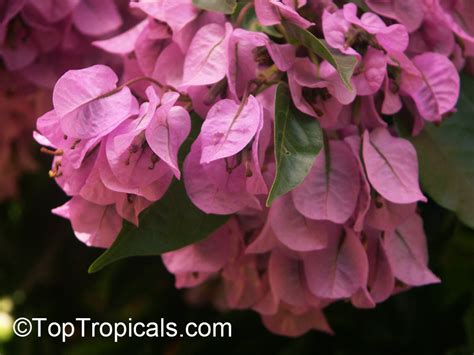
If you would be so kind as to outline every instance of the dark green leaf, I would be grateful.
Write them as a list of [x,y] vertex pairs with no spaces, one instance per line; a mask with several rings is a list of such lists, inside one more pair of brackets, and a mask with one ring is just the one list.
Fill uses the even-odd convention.
[[204,10],[223,13],[226,14],[231,14],[235,11],[237,4],[237,0],[193,0],[193,4],[194,6]]
[[329,47],[324,40],[321,40],[316,37],[310,32],[295,25],[289,22],[284,22],[284,27],[288,36],[290,41],[294,44],[299,44],[305,46],[308,50],[328,61],[337,71],[346,87],[350,90],[352,90],[352,86],[350,80],[353,74],[357,61],[355,57],[345,55],[336,50]]
[[441,276],[446,288],[446,297],[447,301],[453,303],[458,301],[471,293],[474,295],[474,285],[471,281],[474,274],[474,231],[458,222],[448,241],[444,246],[443,251],[443,257],[441,258],[442,268],[442,272]]
[[440,128],[428,123],[421,134],[411,139],[415,146],[418,154],[420,165],[420,176],[423,188],[438,204],[456,213],[462,222],[474,229],[474,90],[474,79],[463,75],[461,93],[456,113],[442,123]]
[[141,214],[139,228],[127,222],[112,246],[101,255],[89,268],[89,272],[93,273],[118,260],[135,256],[146,256],[159,255],[166,252],[178,249],[201,240],[205,238],[225,222],[228,217],[224,216],[208,215],[196,208],[189,199],[182,183],[175,181],[162,199],[155,203]]
[[276,165],[276,176],[267,200],[267,207],[276,198],[290,191],[302,182],[309,172],[314,162],[316,156],[323,146],[323,138],[322,131],[317,120],[300,112],[293,104],[287,84],[282,83],[277,87],[275,110],[275,124],[274,133]]

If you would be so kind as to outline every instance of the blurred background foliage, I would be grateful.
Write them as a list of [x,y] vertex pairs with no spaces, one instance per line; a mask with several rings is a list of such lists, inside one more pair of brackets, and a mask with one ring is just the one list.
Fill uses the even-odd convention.
[[[71,355],[120,354],[165,354],[169,355],[212,354],[335,354],[472,354],[474,350],[474,231],[464,226],[450,213],[431,202],[420,207],[424,217],[430,252],[430,268],[444,280],[442,284],[418,288],[396,296],[372,310],[359,310],[346,303],[339,303],[329,306],[326,313],[336,335],[332,336],[314,332],[297,339],[279,337],[271,334],[263,327],[257,314],[250,311],[219,313],[210,306],[193,307],[186,303],[185,292],[173,288],[174,278],[166,272],[159,257],[133,258],[113,264],[97,274],[89,275],[86,270],[93,260],[101,254],[100,250],[88,248],[75,239],[68,222],[52,215],[49,210],[65,202],[66,197],[47,177],[48,159],[38,156],[43,167],[37,174],[25,176],[22,180],[21,194],[14,200],[0,204],[0,300],[0,313],[9,313],[13,317],[46,317],[50,321],[70,321],[78,317],[89,317],[96,321],[127,321],[130,317],[137,321],[157,321],[161,318],[181,324],[191,321],[230,321],[234,327],[232,339],[194,338],[123,339],[116,344],[110,339],[84,339],[75,336],[63,345],[59,339],[29,337],[25,338],[9,337],[0,341],[0,355],[61,354]],[[9,307],[8,300],[13,301],[13,307]]]

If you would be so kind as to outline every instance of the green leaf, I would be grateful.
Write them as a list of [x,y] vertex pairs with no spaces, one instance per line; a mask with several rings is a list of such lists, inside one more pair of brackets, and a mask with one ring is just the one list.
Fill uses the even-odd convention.
[[443,253],[440,259],[442,273],[441,277],[445,286],[445,295],[447,303],[455,303],[464,298],[471,293],[474,297],[474,285],[471,281],[474,274],[474,230],[471,229],[458,222],[450,238],[443,246]]
[[318,122],[313,118],[299,111],[293,104],[288,87],[285,83],[281,83],[277,88],[275,108],[275,122],[274,133],[276,165],[276,175],[267,200],[267,207],[271,204],[274,199],[290,191],[302,182],[309,172],[317,155],[320,151],[323,145],[323,134]]
[[[124,227],[111,247],[102,254],[89,268],[89,272],[93,273],[118,260],[135,256],[152,256],[175,250],[204,239],[228,220],[228,216],[219,216],[206,214],[195,207],[188,197],[182,181],[174,181],[167,193],[158,201],[153,204],[140,215],[139,228],[125,221]],[[191,132],[180,150],[179,161],[181,169],[185,157],[199,132],[203,120],[192,112],[191,117],[192,127]]]
[[474,79],[463,75],[460,99],[457,107],[457,111],[454,115],[443,122],[440,127],[428,123],[421,134],[411,139],[416,148],[420,164],[420,176],[423,188],[439,205],[456,213],[459,219],[472,228],[474,228],[474,94]]
[[204,239],[228,220],[227,216],[208,215],[196,208],[188,198],[182,182],[175,181],[163,198],[144,211],[140,216],[139,229],[130,223],[126,222],[124,227],[112,246],[101,255],[89,268],[89,272],[93,273],[118,260],[135,256],[147,256],[158,255],[184,247]]
[[337,71],[346,87],[350,90],[352,90],[352,86],[350,80],[353,74],[357,61],[355,57],[345,55],[336,50],[329,47],[324,40],[321,40],[316,37],[310,32],[286,21],[283,24],[290,43],[302,45],[315,54],[328,61]]
[[223,13],[226,14],[231,14],[235,11],[237,4],[237,0],[193,0],[193,4],[194,6],[204,10]]

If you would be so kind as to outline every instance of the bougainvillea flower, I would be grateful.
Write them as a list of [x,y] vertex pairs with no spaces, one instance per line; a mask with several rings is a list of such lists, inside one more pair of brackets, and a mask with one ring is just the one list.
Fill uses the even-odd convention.
[[255,0],[255,8],[258,19],[261,24],[267,26],[275,25],[281,23],[282,19],[289,21],[303,28],[308,28],[314,24],[297,13],[296,9],[305,5],[306,1],[283,1],[283,2],[276,0]]
[[139,227],[139,215],[147,208],[153,203],[149,200],[141,196],[122,194],[116,194],[115,207],[116,211],[120,217],[129,222],[134,224],[135,226]]
[[177,106],[173,106],[179,96],[177,93],[165,93],[162,98],[162,105],[156,111],[155,115],[146,130],[145,137],[152,151],[173,170],[175,176],[179,179],[181,175],[178,165],[178,152],[181,146],[190,133],[191,127],[191,122],[189,114],[183,107]]
[[229,23],[224,26],[217,24],[210,24],[203,27],[197,32],[192,41],[185,59],[183,71],[183,87],[190,86],[213,84],[221,80],[226,75],[226,54],[225,50],[232,28]]
[[352,24],[355,25],[364,30],[371,35],[375,35],[375,39],[381,47],[389,53],[398,52],[403,52],[408,47],[408,35],[406,29],[403,25],[397,24],[388,26],[376,15],[372,13],[365,13],[359,18],[357,15],[357,5],[350,3],[344,6],[342,11],[343,11],[345,19]]
[[209,163],[216,160],[229,157],[240,152],[252,139],[256,134],[259,127],[263,119],[263,108],[253,95],[251,95],[240,104],[228,99],[220,101],[211,108],[202,126],[201,132],[202,152],[201,163]]
[[304,255],[304,261],[306,277],[310,291],[316,296],[330,299],[348,297],[352,296],[360,287],[364,287],[367,283],[368,277],[368,259],[364,248],[360,240],[351,230],[337,231],[328,240],[328,248],[308,253]]
[[372,199],[370,207],[366,216],[366,225],[381,231],[392,231],[402,224],[416,212],[416,203],[406,204],[397,204],[384,199],[378,195],[376,198]]
[[331,47],[338,49],[344,53],[357,56],[369,46],[379,49],[384,49],[387,53],[402,52],[408,47],[408,34],[404,26],[398,24],[387,26],[378,15],[368,12],[363,14],[359,19],[357,16],[357,5],[350,3],[345,5],[343,9],[339,10],[332,14],[325,10],[323,16],[323,29],[326,40]]
[[367,52],[360,64],[352,80],[356,89],[357,95],[364,96],[375,94],[381,87],[386,74],[386,68],[387,62],[385,54],[381,51],[370,47]]
[[290,195],[285,195],[275,201],[271,209],[269,218],[276,237],[281,243],[290,249],[296,251],[302,251],[302,252],[322,249],[327,246],[328,235],[326,222],[318,221],[309,219],[302,215],[294,206],[292,199]]
[[[161,99],[157,95],[154,88],[150,86],[146,91],[149,101],[142,104],[141,113],[137,118],[128,120],[111,133],[107,139],[106,152],[108,164],[116,179],[122,184],[124,189],[128,186],[130,189],[142,188],[150,185],[164,177],[166,187],[170,181],[168,177],[171,169],[178,178],[180,174],[177,164],[177,156],[179,148],[190,132],[190,118],[188,112],[181,107],[173,107],[180,95],[172,92],[165,93]],[[114,189],[111,185],[114,180],[106,179],[109,188]],[[103,174],[107,174],[108,169],[106,167]]]
[[41,15],[43,19],[50,23],[54,23],[61,20],[69,14],[70,14],[75,7],[79,4],[81,0],[45,0],[33,1],[29,0],[27,2],[29,6],[33,8]]
[[279,14],[272,3],[268,0],[255,0],[255,9],[260,23],[265,26],[269,26],[281,23],[281,19]]
[[[238,236],[236,236],[234,222],[232,221],[224,225],[214,232],[209,237],[202,241],[175,251],[166,253],[162,255],[163,261],[167,269],[174,274],[179,275],[183,275],[192,274],[192,278],[199,280],[199,282],[203,282],[208,277],[199,277],[199,275],[209,276],[221,270],[236,253],[239,240]],[[176,287],[190,287],[189,283],[181,282]],[[185,280],[184,276],[176,280]],[[196,286],[194,281],[193,286]]]
[[274,249],[271,254],[268,266],[269,281],[272,291],[278,299],[292,306],[299,307],[304,307],[308,305],[309,291],[304,276],[304,266],[302,260],[295,255],[291,255],[279,249]]
[[96,158],[95,163],[92,167],[88,172],[87,169],[82,169],[87,176],[83,182],[78,195],[84,199],[92,203],[100,205],[107,205],[114,204],[123,195],[118,193],[107,188],[103,183],[100,176],[100,172],[97,168],[101,162]]
[[360,190],[356,206],[354,213],[352,217],[353,222],[354,223],[350,224],[355,232],[361,232],[365,225],[365,219],[371,204],[371,190],[370,185],[366,177],[365,170],[361,157],[360,153],[361,149],[362,140],[359,135],[351,135],[344,138],[344,142],[349,146],[357,163],[359,173],[360,181]]
[[122,24],[122,19],[114,0],[81,0],[74,12],[73,20],[74,24],[78,29],[81,32],[86,35],[93,36],[98,36],[110,33],[119,28]]
[[434,8],[434,12],[443,20],[454,33],[462,38],[472,42],[474,39],[474,28],[471,20],[474,13],[474,4],[469,0],[434,0],[430,5]]
[[95,137],[91,139],[78,139],[65,135],[60,123],[60,119],[55,110],[52,110],[40,117],[37,122],[37,128],[39,132],[36,137],[44,142],[40,143],[53,148],[60,149],[66,153],[68,162],[73,169],[79,169],[84,159],[100,142],[101,138]]
[[440,26],[437,17],[430,13],[423,21],[423,25],[417,31],[410,34],[410,42],[408,50],[412,53],[419,54],[426,52],[436,52],[448,56],[453,52],[455,45],[455,37],[453,33],[444,29],[443,26]]
[[[172,181],[173,176],[172,172],[166,164],[156,160],[156,156],[149,148],[145,147],[140,154],[133,156],[133,154],[129,165],[126,161],[120,165],[116,164],[116,172],[123,172],[123,176],[121,176],[119,180],[112,170],[106,155],[105,148],[102,148],[98,157],[99,161],[98,167],[100,171],[100,176],[103,183],[108,189],[118,192],[126,194],[141,196],[150,201],[157,201],[166,193]],[[135,171],[140,171],[140,173],[131,174]]]
[[238,164],[235,157],[217,160],[207,164],[201,164],[202,148],[202,143],[199,137],[193,144],[190,154],[187,157],[184,164],[184,180],[187,192],[193,203],[206,213],[221,214],[229,214],[234,213],[248,206],[258,207],[260,202],[252,195],[246,192],[246,170],[244,164]]
[[428,52],[412,58],[413,63],[419,71],[420,75],[417,85],[405,87],[402,83],[402,88],[412,97],[415,102],[420,115],[427,120],[432,121],[437,121],[441,120],[443,115],[453,110],[459,96],[460,82],[459,76],[455,67],[450,60],[440,54]]
[[312,169],[302,184],[293,191],[293,199],[296,209],[301,213],[308,218],[318,220],[326,220],[338,223],[343,223],[348,220],[354,211],[359,193],[360,186],[358,182],[354,184],[353,178],[358,176],[359,170],[356,161],[351,152],[349,147],[343,142],[337,141],[331,141],[328,148],[326,148],[319,153]]
[[375,303],[383,302],[393,293],[395,285],[395,278],[392,269],[388,260],[387,253],[384,246],[381,233],[375,230],[368,229],[365,232],[367,236],[367,254],[369,265],[369,273],[367,286],[370,291],[370,296]]
[[224,14],[216,12],[211,12],[203,11],[192,21],[185,26],[178,32],[173,32],[172,37],[174,43],[178,45],[183,52],[187,52],[194,37],[197,32],[203,27],[210,24],[216,24],[221,26],[225,26],[227,19]]
[[266,34],[236,29],[231,34],[227,48],[227,57],[228,63],[227,76],[228,86],[231,93],[235,95],[235,98],[241,98],[244,94],[245,90],[250,83],[257,78],[262,71],[269,68],[273,62],[280,71],[287,71],[293,64],[295,57],[295,50],[294,46],[288,45],[280,45],[272,42]]
[[53,100],[55,111],[60,118],[60,122],[63,132],[67,135],[79,139],[91,138],[105,135],[116,127],[127,118],[137,113],[137,101],[131,93],[129,88],[125,87],[112,95],[108,95],[111,91],[115,90],[118,79],[115,73],[108,67],[101,65],[97,65],[86,69],[69,71],[57,82],[53,94]]
[[[164,48],[160,54],[156,61],[155,66],[152,73],[152,77],[156,78],[161,84],[166,85],[170,87],[178,88],[182,84],[183,80],[183,70],[185,55],[177,44],[173,43]],[[163,68],[168,68],[164,71]]]
[[372,130],[379,127],[387,127],[387,124],[382,118],[376,107],[375,100],[373,96],[365,96],[361,98],[360,113],[360,118],[361,122],[366,129]]
[[76,236],[80,240],[90,246],[100,247],[105,248],[110,247],[118,234],[122,226],[122,220],[115,210],[114,205],[102,206],[91,203],[79,197],[75,197],[64,205],[53,210],[53,213],[70,220]]
[[320,64],[319,68],[307,58],[297,58],[293,66],[288,72],[288,79],[293,101],[296,107],[301,111],[314,117],[318,118],[322,126],[328,128],[332,126],[336,123],[344,105],[350,104],[355,98],[355,91],[351,91],[345,87],[342,81],[333,67],[328,62],[324,61]]
[[116,54],[121,54],[125,55],[134,51],[136,42],[138,38],[148,24],[148,20],[143,20],[129,30],[111,38],[104,40],[93,41],[93,45],[94,45],[108,52]]
[[148,24],[138,36],[135,43],[135,56],[136,56],[138,65],[142,73],[146,75],[150,75],[153,73],[157,59],[163,50],[166,43],[165,40],[170,38],[170,36],[167,25],[163,23],[158,23],[154,21],[149,21]]
[[439,280],[427,267],[428,257],[426,244],[421,217],[414,215],[391,233],[387,234],[384,243],[387,256],[395,277],[409,285],[415,286],[439,282]]
[[198,13],[198,9],[192,5],[192,0],[151,0],[153,1],[146,0],[142,0],[138,2],[132,2],[129,4],[133,7],[139,8],[144,12],[155,19],[165,23],[171,28],[174,33],[178,32],[197,17]]
[[[41,137],[42,135],[45,140],[40,144],[54,148],[57,148],[61,146],[64,139],[64,135],[62,132],[59,122],[59,118],[54,110],[52,110],[47,112],[43,115],[37,119],[36,127]],[[48,144],[42,144],[46,142]]]
[[393,137],[388,130],[382,128],[378,128],[369,134],[366,130],[364,134],[363,147],[363,157],[369,181],[378,193],[391,202],[403,204],[426,200],[419,187],[418,172],[418,162],[416,152],[414,148],[409,141],[401,138]]
[[405,26],[409,32],[413,32],[419,28],[424,18],[424,11],[422,2],[407,0],[367,0],[366,3],[373,11],[383,16],[397,20],[399,22]]
[[398,94],[399,88],[395,86],[394,82],[386,75],[384,82],[384,98],[381,110],[382,113],[387,115],[394,114],[400,111],[402,107],[402,103],[399,95]]
[[[246,187],[248,192],[255,195],[266,195],[269,190],[268,186],[270,184],[263,174],[263,167],[266,166],[267,155],[266,153],[271,143],[272,135],[272,120],[263,108],[263,116],[252,143],[251,152],[246,148],[241,154],[243,159],[247,177],[246,182]],[[265,103],[262,104],[262,96],[265,96],[265,92],[257,97],[257,100],[261,103],[262,107]],[[267,176],[272,175],[270,172],[271,169],[266,167]]]
[[[330,303],[331,301],[319,299],[312,294],[308,287],[304,272],[304,265],[303,261],[299,255],[280,248],[277,248],[272,251],[268,265],[268,272],[269,286],[277,304],[280,303],[280,306],[284,304],[303,310],[314,307],[315,309],[319,309]],[[274,314],[278,311],[273,309],[264,313]]]

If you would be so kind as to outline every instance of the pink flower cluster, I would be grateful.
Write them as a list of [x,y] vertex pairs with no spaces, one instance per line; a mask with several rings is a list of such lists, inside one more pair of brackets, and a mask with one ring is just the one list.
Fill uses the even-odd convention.
[[73,197],[69,202],[53,211],[57,214],[70,219],[77,237],[88,245],[109,247],[121,229],[123,219],[138,225],[138,214],[153,202],[159,200],[168,188],[174,175],[179,178],[177,155],[179,148],[188,135],[191,127],[189,113],[182,107],[176,105],[180,95],[174,92],[167,92],[160,96],[151,85],[146,90],[147,99],[140,105],[127,86],[116,87],[118,78],[110,68],[102,65],[97,65],[87,69],[69,71],[57,82],[53,94],[54,109],[38,119],[37,127],[41,134],[34,133],[38,142],[51,148],[50,153],[55,156],[50,174],[67,194]]
[[41,87],[52,88],[59,77],[68,69],[84,67],[107,59],[101,51],[91,46],[91,42],[113,33],[122,28],[132,15],[122,16],[120,11],[126,8],[128,1],[104,0],[1,0],[0,5],[0,57],[6,69],[25,78],[32,83]]
[[[55,84],[53,96],[54,109],[38,119],[36,139],[55,155],[51,175],[72,199],[54,212],[70,220],[77,237],[90,246],[109,247],[121,229],[122,218],[137,225],[140,212],[163,196],[174,177],[181,178],[177,155],[190,130],[190,110],[204,118],[201,130],[183,164],[183,178],[188,196],[197,208],[209,214],[232,215],[231,220],[203,241],[163,255],[164,264],[176,277],[176,287],[194,288],[211,279],[219,281],[214,298],[223,308],[256,310],[267,327],[278,334],[297,336],[313,328],[332,332],[321,310],[337,300],[350,300],[355,307],[370,308],[408,287],[440,282],[427,266],[428,257],[422,221],[415,204],[427,201],[419,186],[417,153],[409,141],[400,137],[388,118],[406,108],[414,116],[413,135],[422,129],[425,121],[438,122],[454,111],[459,94],[459,74],[474,42],[474,28],[470,27],[469,16],[474,16],[471,0],[366,0],[372,12],[360,13],[352,2],[339,8],[330,0],[256,0],[242,10],[254,6],[259,25],[274,26],[286,37],[282,23],[290,23],[324,38],[328,46],[358,60],[349,89],[331,63],[281,39],[243,29],[223,14],[198,10],[190,0],[146,0],[130,3],[130,9],[139,9],[148,16],[123,34],[95,43],[105,51],[119,56],[124,64],[122,83],[110,68],[100,65],[68,72]],[[287,80],[293,103],[301,111],[317,120],[324,130],[325,144],[304,181],[290,193],[280,197],[268,208],[264,204],[275,175],[274,135],[276,85]]]
[[3,173],[0,179],[0,200],[14,196],[17,190],[16,181],[23,171],[31,171],[36,165],[31,154],[31,137],[37,117],[47,111],[50,107],[48,95],[55,83],[63,73],[72,68],[79,68],[97,63],[106,63],[120,69],[121,61],[92,45],[93,41],[99,40],[133,23],[136,16],[143,17],[141,13],[129,14],[127,0],[0,0],[0,7],[0,122],[3,128],[0,134],[1,155],[0,166]]

